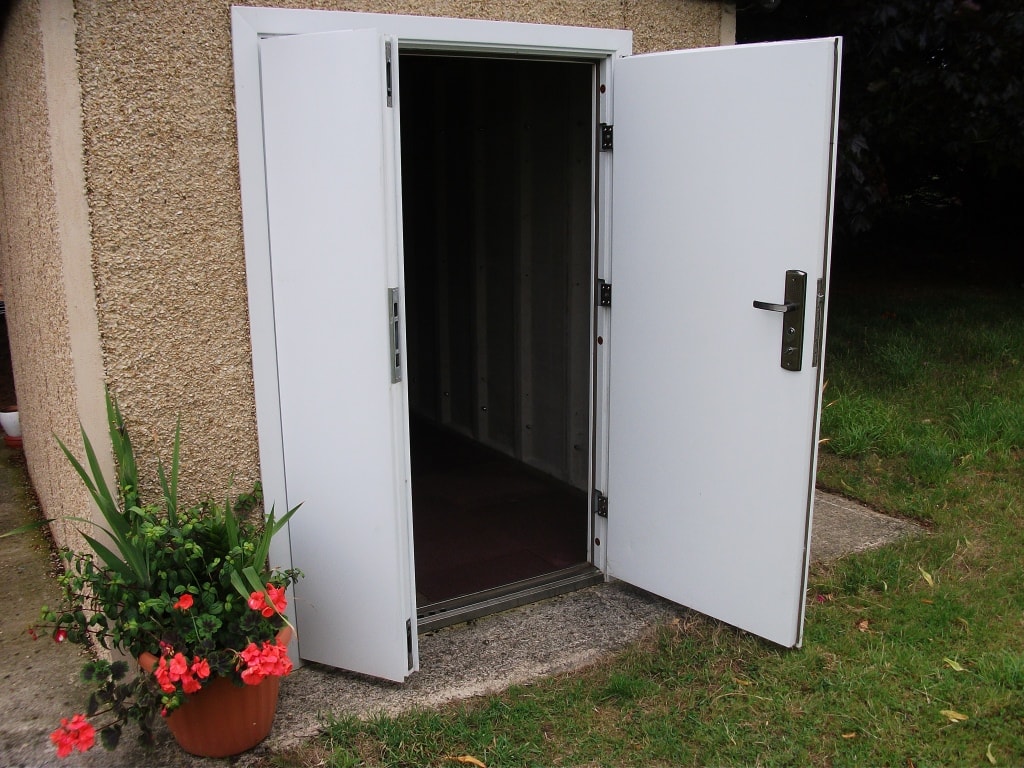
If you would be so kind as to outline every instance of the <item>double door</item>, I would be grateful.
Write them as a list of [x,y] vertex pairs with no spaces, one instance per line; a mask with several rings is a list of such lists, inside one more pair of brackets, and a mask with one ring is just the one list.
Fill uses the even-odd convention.
[[[812,505],[825,323],[839,42],[832,39],[594,60],[594,124],[591,496],[594,515],[588,534],[593,563],[604,572],[789,647],[800,644]],[[259,47],[274,337],[285,497],[277,505],[304,503],[289,529],[291,564],[306,573],[294,592],[300,657],[398,681],[418,668],[404,300],[399,51],[403,40],[369,29],[265,38]],[[610,117],[611,130],[600,130],[597,117]]]

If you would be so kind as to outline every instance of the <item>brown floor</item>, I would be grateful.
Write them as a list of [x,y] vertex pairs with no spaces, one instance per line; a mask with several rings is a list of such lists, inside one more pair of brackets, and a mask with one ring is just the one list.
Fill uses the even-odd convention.
[[444,430],[417,422],[412,428],[413,519],[417,589],[420,606],[470,594],[560,570],[587,561],[587,494],[526,467],[512,459]]

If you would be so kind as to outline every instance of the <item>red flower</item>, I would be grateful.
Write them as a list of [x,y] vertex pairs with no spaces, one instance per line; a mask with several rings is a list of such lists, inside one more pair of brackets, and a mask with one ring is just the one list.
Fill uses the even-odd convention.
[[272,617],[275,613],[283,613],[287,605],[287,601],[285,595],[285,588],[281,587],[277,587],[268,583],[266,586],[266,593],[255,591],[251,593],[248,603],[248,606],[253,610],[260,611],[264,617],[268,618]]
[[63,628],[59,628],[54,632],[53,637],[54,641],[59,644],[66,640],[68,635],[67,631]]
[[268,595],[278,613],[283,613],[287,606],[287,601],[284,587],[276,587],[270,583],[266,585]]
[[66,718],[62,718],[60,727],[50,734],[50,739],[57,747],[57,755],[63,758],[71,754],[76,749],[83,753],[95,744],[95,728],[80,714],[75,714],[70,721]]
[[187,694],[197,693],[201,688],[199,680],[208,678],[210,674],[210,669],[208,661],[197,656],[193,657],[191,665],[183,654],[177,652],[170,660],[165,656],[160,658],[158,663],[153,672],[155,679],[165,693],[173,693],[176,689],[176,684],[180,683],[183,691]]
[[194,657],[194,659],[191,669],[192,674],[201,679],[209,678],[210,674],[210,668],[207,660]]
[[264,641],[261,647],[252,642],[239,654],[240,662],[246,666],[241,672],[241,677],[244,683],[251,685],[258,685],[265,678],[271,676],[287,676],[292,670],[293,666],[287,654],[286,646],[279,642]]
[[176,601],[172,607],[184,611],[189,610],[193,605],[194,599],[192,595],[188,593],[185,593]]

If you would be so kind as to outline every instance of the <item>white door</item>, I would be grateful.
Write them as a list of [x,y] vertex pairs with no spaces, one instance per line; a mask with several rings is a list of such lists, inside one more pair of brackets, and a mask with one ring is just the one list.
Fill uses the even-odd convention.
[[397,235],[398,170],[395,164],[384,42],[375,30],[272,37],[259,42],[275,329],[287,505],[304,504],[290,524],[292,565],[307,572],[294,588],[300,657],[400,682],[416,667],[416,626],[405,384],[393,382],[389,315],[392,305],[389,289],[400,284]]
[[[613,198],[608,563],[609,574],[786,646],[800,645],[816,455],[821,369],[814,356],[817,281],[826,277],[829,249],[839,40],[829,39],[635,56],[614,62]],[[788,269],[807,273],[807,298],[802,310],[785,313],[754,308],[753,301],[782,305]],[[801,313],[805,328],[798,372],[780,367],[783,333]]]

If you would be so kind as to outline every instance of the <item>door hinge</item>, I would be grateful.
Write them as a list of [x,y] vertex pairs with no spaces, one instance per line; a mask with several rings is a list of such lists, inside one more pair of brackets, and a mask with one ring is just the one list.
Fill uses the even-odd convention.
[[414,665],[413,652],[412,623],[411,619],[407,619],[406,626],[407,652],[407,657],[408,669],[411,671]]
[[391,380],[393,384],[402,381],[402,368],[400,346],[401,341],[400,326],[400,296],[398,288],[388,288],[389,336],[391,361]]
[[600,147],[601,151],[612,151],[613,147],[613,125],[605,123],[600,123]]
[[389,41],[385,41],[385,64],[386,86],[386,103],[389,108],[393,107],[392,67],[392,43]]
[[608,497],[600,491],[596,490],[594,492],[594,512],[598,517],[608,518]]
[[812,367],[818,367],[820,363],[823,343],[823,335],[825,299],[825,278],[819,278],[817,281],[816,293],[815,316],[815,325],[812,355]]
[[612,284],[602,279],[598,279],[598,288],[597,305],[603,307],[610,307],[612,303]]

